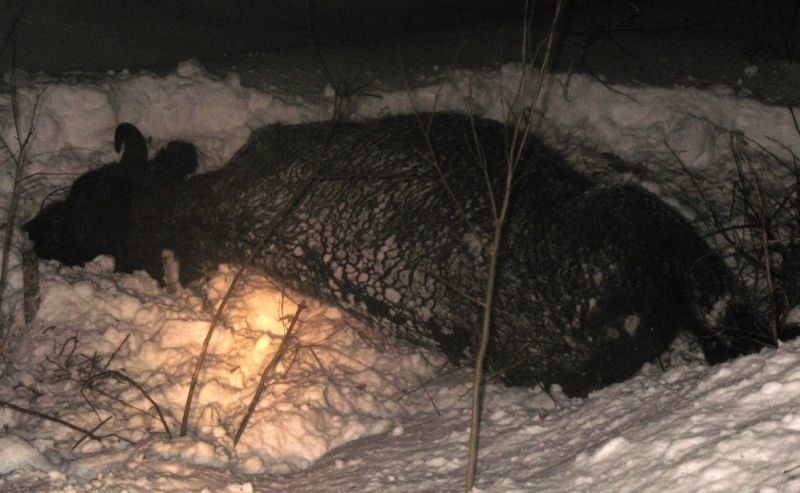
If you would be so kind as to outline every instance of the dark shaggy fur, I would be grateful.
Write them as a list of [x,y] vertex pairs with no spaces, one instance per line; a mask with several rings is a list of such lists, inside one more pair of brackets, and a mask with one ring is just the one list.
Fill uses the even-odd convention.
[[[406,340],[439,349],[455,361],[471,358],[478,339],[492,225],[486,179],[474,156],[483,154],[495,197],[500,195],[505,167],[504,127],[491,121],[475,119],[476,147],[470,120],[462,115],[435,114],[429,137],[457,206],[428,158],[431,153],[415,116],[392,117],[367,123],[316,123],[292,126],[270,125],[257,131],[224,169],[185,180],[197,164],[194,149],[187,144],[170,145],[148,165],[144,140],[132,125],[121,124],[114,142],[125,149],[121,161],[81,176],[64,201],[46,207],[26,228],[39,256],[77,265],[103,253],[115,256],[118,270],[146,269],[155,279],[162,279],[161,251],[173,249],[181,265],[182,283],[214,270],[219,262],[242,262],[275,223],[281,210],[311,181],[312,186],[255,256],[254,266],[298,291],[332,302]],[[708,360],[713,364],[762,347],[752,317],[732,299],[729,274],[722,262],[679,215],[652,194],[633,186],[601,188],[567,166],[557,153],[532,139],[522,158],[499,264],[496,310],[487,367],[512,384],[558,383],[573,396],[625,379],[667,348],[679,327],[697,333]]]

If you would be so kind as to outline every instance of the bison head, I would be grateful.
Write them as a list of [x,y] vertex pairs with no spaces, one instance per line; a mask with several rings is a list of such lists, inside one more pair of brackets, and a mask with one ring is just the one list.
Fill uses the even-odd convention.
[[115,149],[122,154],[120,161],[86,173],[75,181],[65,199],[45,206],[36,217],[23,226],[34,245],[34,251],[39,258],[58,260],[65,265],[80,265],[102,254],[118,255],[128,229],[132,201],[141,199],[142,192],[155,181],[180,180],[197,168],[197,154],[194,146],[184,142],[172,142],[151,161],[147,162],[147,144],[141,132],[132,124],[122,123],[117,127],[115,135]]

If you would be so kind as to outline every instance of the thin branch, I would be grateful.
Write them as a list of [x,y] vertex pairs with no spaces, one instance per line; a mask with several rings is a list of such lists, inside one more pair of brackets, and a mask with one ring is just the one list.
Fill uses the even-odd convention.
[[436,112],[436,109],[443,86],[444,80],[439,86],[435,95],[432,108],[429,114],[427,121],[423,121],[422,114],[418,109],[413,99],[410,85],[402,59],[398,54],[406,94],[423,136],[427,150],[428,156],[417,149],[414,150],[418,157],[429,163],[436,171],[440,181],[451,201],[470,230],[479,238],[481,237],[480,233],[470,220],[464,209],[460,200],[456,197],[454,192],[450,186],[439,159],[431,138],[431,129]]
[[[90,430],[90,433],[94,434],[98,430],[106,423],[111,420],[113,416],[109,415]],[[84,434],[71,448],[73,450],[79,446],[85,439],[89,437],[89,434]]]
[[288,328],[285,333],[281,342],[277,350],[270,361],[265,367],[263,371],[257,388],[240,425],[237,430],[234,437],[234,447],[236,446],[248,423],[257,405],[260,401],[261,395],[266,387],[267,382],[271,374],[277,366],[288,348],[301,312],[306,308],[305,302],[300,302]]
[[766,207],[763,196],[761,183],[758,175],[755,171],[750,160],[743,149],[741,140],[736,138],[736,133],[730,132],[730,143],[737,166],[741,170],[741,162],[745,164],[750,175],[750,179],[755,191],[757,203],[755,205],[756,209],[756,217],[760,220],[759,231],[761,238],[763,254],[762,260],[765,270],[769,301],[769,307],[770,313],[769,317],[770,329],[773,342],[776,346],[779,342],[778,331],[778,319],[777,309],[775,301],[775,292],[774,279],[772,273],[772,263],[769,238],[768,233],[769,227],[766,214]]
[[159,406],[144,388],[137,382],[123,373],[115,370],[107,370],[92,376],[87,382],[87,385],[91,385],[96,380],[108,378],[112,378],[130,385],[134,387],[149,401],[156,411],[161,422],[168,437],[172,439],[172,434],[168,426],[161,410]]
[[791,105],[787,105],[788,109],[791,115],[794,126],[795,129],[798,135],[800,135],[800,125],[798,124],[798,120],[794,111]]
[[[475,361],[474,380],[471,411],[471,419],[465,490],[469,493],[475,486],[477,470],[481,410],[482,406],[482,383],[485,362],[490,340],[495,296],[497,271],[504,230],[508,216],[513,188],[514,177],[524,152],[532,128],[533,114],[541,102],[545,74],[548,70],[556,33],[556,28],[561,15],[562,0],[557,0],[556,3],[544,58],[541,63],[539,80],[532,99],[527,109],[529,113],[526,117],[523,111],[519,112],[510,142],[506,141],[507,166],[503,192],[502,203],[494,221],[494,229],[486,289],[480,343]],[[528,2],[524,12],[528,14]],[[529,19],[523,19],[526,27]]]
[[134,442],[125,438],[115,434],[107,435],[97,435],[90,430],[81,427],[57,417],[53,416],[34,410],[15,405],[4,400],[0,400],[0,406],[8,408],[21,413],[26,414],[50,421],[54,422],[76,431],[80,432],[89,438],[98,441],[111,437],[117,438],[130,444],[133,444]]
[[111,363],[114,359],[119,351],[124,345],[126,343],[130,336],[130,334],[126,334],[126,335],[111,355],[105,365],[103,369],[107,370]]
[[[19,19],[17,17],[6,40],[10,50],[10,70],[9,74],[11,113],[18,147],[16,153],[4,137],[0,136],[0,143],[6,150],[14,163],[13,183],[10,200],[6,214],[6,222],[3,243],[2,259],[0,263],[0,300],[2,300],[8,283],[8,274],[11,255],[11,249],[16,223],[17,212],[21,198],[21,191],[24,172],[28,162],[26,154],[30,143],[35,131],[35,125],[42,98],[46,89],[42,89],[36,94],[26,133],[23,131],[18,101],[18,89],[16,79],[16,39],[13,33]],[[6,333],[0,333],[0,341],[5,341]],[[0,342],[0,353],[4,348],[4,344]],[[24,10],[20,10],[19,14],[20,18]]]

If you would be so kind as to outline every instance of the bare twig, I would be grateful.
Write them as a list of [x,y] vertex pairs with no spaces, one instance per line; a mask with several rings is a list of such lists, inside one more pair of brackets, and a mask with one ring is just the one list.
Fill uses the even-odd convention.
[[788,105],[787,107],[791,115],[796,132],[800,135],[800,124],[798,124],[798,120],[794,111],[791,105]]
[[[106,423],[112,419],[112,416],[108,416],[102,420],[89,431],[93,434],[98,430]],[[89,434],[85,434],[78,440],[77,440],[75,444],[71,447],[73,450],[79,446],[85,439],[89,437]]]
[[238,269],[215,314],[211,322],[205,338],[193,372],[185,405],[179,435],[184,436],[186,435],[191,406],[198,378],[206,357],[209,345],[215,329],[221,319],[223,313],[232,295],[234,288],[243,275],[247,265],[251,263],[255,256],[256,252],[260,250],[262,241],[259,241],[247,262]]
[[638,104],[640,102],[632,96],[615,88],[603,79],[594,69],[587,59],[589,50],[595,43],[617,31],[625,24],[630,22],[641,14],[641,9],[633,4],[628,5],[632,10],[631,14],[618,22],[610,28],[606,29],[600,29],[588,36],[580,50],[580,61],[588,73],[596,80],[602,84],[605,88],[614,93],[622,96]]
[[427,121],[423,121],[422,114],[418,109],[413,99],[407,73],[402,60],[398,52],[398,58],[401,68],[405,90],[411,107],[420,127],[429,154],[427,155],[415,149],[415,153],[422,159],[430,164],[435,170],[445,191],[461,217],[465,222],[469,229],[479,238],[481,237],[478,230],[473,224],[464,210],[461,201],[457,198],[448,181],[441,165],[439,162],[438,155],[433,145],[430,132],[436,113],[437,106],[444,85],[444,81],[438,86],[430,112]]
[[[475,362],[474,379],[472,398],[470,434],[469,439],[465,491],[471,492],[475,485],[477,470],[480,422],[482,403],[482,383],[485,363],[491,332],[498,264],[503,236],[511,199],[514,178],[523,155],[532,127],[534,112],[540,105],[545,75],[548,70],[556,33],[556,27],[561,15],[562,0],[557,0],[547,44],[541,64],[539,78],[533,96],[525,110],[519,112],[509,141],[508,137],[505,145],[507,165],[502,199],[499,209],[494,210],[494,228],[490,253],[488,276],[486,283],[484,307],[480,343]],[[524,24],[525,34],[523,42],[527,45],[529,19],[528,14],[528,2],[526,2]],[[523,48],[523,63],[528,62],[525,58],[527,51]],[[527,92],[527,86],[520,86],[519,90]],[[525,77],[526,67],[523,67],[523,77]],[[475,135],[473,118],[473,131]]]
[[38,260],[35,254],[32,250],[26,249],[22,255],[23,285],[23,305],[24,319],[26,326],[30,326],[35,319],[40,304],[39,281]]
[[306,32],[320,66],[323,77],[323,82],[328,82],[334,91],[333,113],[331,119],[335,121],[341,121],[349,119],[352,114],[356,109],[356,97],[365,96],[375,98],[382,98],[379,94],[364,91],[374,82],[375,78],[368,72],[357,74],[347,74],[338,72],[334,75],[333,71],[323,55],[314,25],[314,17],[315,5],[313,0],[306,0]]
[[[16,37],[15,32],[16,26],[24,12],[24,8],[18,12],[4,41],[4,48],[8,47],[10,56],[9,75],[9,95],[11,106],[11,114],[13,122],[16,141],[16,148],[0,135],[0,145],[5,149],[14,165],[12,192],[6,214],[6,221],[2,249],[2,259],[0,263],[0,301],[3,300],[8,281],[8,274],[17,213],[21,198],[22,182],[28,161],[27,151],[35,130],[37,115],[44,90],[39,91],[35,98],[27,128],[23,130],[18,98],[18,90],[16,76]],[[0,334],[0,354],[4,351],[5,342],[10,325],[4,328]]]
[[60,424],[75,431],[83,433],[85,437],[98,441],[111,437],[113,437],[133,445],[132,441],[115,434],[105,435],[97,435],[92,431],[81,427],[57,417],[34,410],[15,405],[4,400],[0,400],[0,406],[8,408],[21,413],[26,414],[50,421]]
[[108,360],[104,366],[103,370],[107,370],[111,363],[114,359],[118,353],[121,348],[125,345],[130,336],[130,334],[126,334],[126,335],[111,355]]
[[234,446],[236,446],[248,423],[256,407],[259,402],[264,389],[270,376],[281,360],[288,348],[297,324],[300,314],[306,306],[304,302],[300,302],[290,323],[277,350],[263,370],[258,386],[245,414],[234,436]]
[[[701,199],[702,207],[697,211],[707,215],[714,228],[707,236],[712,238],[725,259],[733,264],[742,281],[743,295],[753,308],[757,326],[762,328],[765,342],[776,344],[795,330],[786,324],[788,312],[797,305],[800,295],[800,284],[797,280],[800,269],[800,243],[797,238],[800,234],[800,168],[797,155],[786,145],[772,138],[766,137],[791,156],[791,162],[757,141],[739,132],[730,132],[729,142],[734,161],[736,174],[733,179],[722,184],[731,191],[727,211],[718,214],[718,205],[711,203],[699,179],[682,161],[670,146],[666,145]],[[750,152],[745,148],[752,143],[755,150],[788,172],[791,183],[781,180],[776,181],[772,174],[761,173],[749,156]],[[800,133],[793,111],[790,109],[796,132]]]
[[471,491],[474,486],[477,466],[478,435],[480,420],[482,387],[480,383],[483,377],[483,369],[490,338],[491,320],[493,312],[497,266],[501,247],[502,235],[510,202],[512,173],[510,168],[506,174],[505,191],[500,209],[495,222],[490,259],[484,304],[483,319],[481,333],[481,340],[475,363],[475,381],[472,404],[472,416],[469,445],[470,449],[468,460],[466,491]]
[[408,393],[390,380],[376,368],[336,348],[318,342],[313,344],[301,344],[300,349],[309,351],[319,367],[333,378],[337,376],[329,373],[316,353],[315,349],[334,353],[358,365],[364,369],[372,373],[379,378],[385,383],[397,390],[398,400],[403,398]]
[[86,383],[88,385],[92,385],[95,381],[103,379],[110,378],[126,383],[136,388],[151,404],[154,408],[161,422],[168,437],[172,439],[172,434],[168,426],[161,410],[158,405],[144,388],[137,382],[120,371],[112,370],[106,370],[91,377]]
[[77,348],[78,340],[77,335],[73,335],[66,339],[62,345],[60,350],[58,354],[59,356],[63,356],[68,344],[72,344],[68,355],[64,364],[66,366],[70,366],[70,361],[75,352]]
[[756,199],[755,214],[759,221],[759,230],[763,255],[762,259],[765,271],[768,292],[769,310],[769,323],[772,340],[776,346],[779,342],[778,329],[778,315],[775,300],[775,289],[770,248],[769,227],[767,212],[767,207],[764,200],[761,183],[758,175],[755,171],[750,160],[743,149],[741,139],[732,131],[730,137],[730,142],[737,168],[741,169],[742,163],[746,165],[749,178],[755,192]]

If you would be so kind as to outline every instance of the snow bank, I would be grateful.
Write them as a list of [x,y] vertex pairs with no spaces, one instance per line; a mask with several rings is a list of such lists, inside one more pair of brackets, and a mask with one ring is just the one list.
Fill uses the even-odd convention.
[[[246,278],[226,312],[226,325],[215,330],[192,415],[193,435],[202,441],[171,445],[164,442],[153,446],[152,452],[201,464],[238,467],[248,472],[283,471],[306,467],[331,448],[364,435],[386,432],[393,427],[393,418],[409,412],[398,399],[409,389],[430,378],[442,363],[441,359],[396,343],[380,350],[374,346],[376,335],[341,314],[339,310],[308,300],[292,351],[280,363],[234,453],[232,439],[253,396],[261,371],[274,355],[300,299],[258,275]],[[15,398],[38,393],[37,406],[56,410],[61,418],[89,429],[100,415],[114,419],[106,427],[120,437],[108,439],[111,447],[124,447],[124,441],[138,442],[153,433],[167,434],[145,394],[104,376],[104,370],[122,371],[143,386],[165,415],[168,428],[176,433],[187,394],[187,386],[214,310],[233,279],[233,272],[224,267],[199,295],[186,290],[170,296],[143,273],[121,276],[113,273],[110,259],[101,257],[85,269],[48,267],[41,278],[41,304],[37,322],[46,329],[29,335],[19,350],[30,356],[16,367],[16,377],[30,381],[33,388],[18,389]],[[58,447],[76,439],[73,431],[45,421],[37,432],[45,433]],[[86,401],[62,408],[63,389],[80,390]],[[78,456],[98,451],[108,444],[86,439],[75,450]],[[77,460],[69,470],[78,474],[86,472]]]

